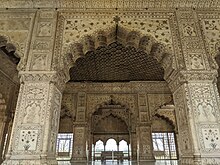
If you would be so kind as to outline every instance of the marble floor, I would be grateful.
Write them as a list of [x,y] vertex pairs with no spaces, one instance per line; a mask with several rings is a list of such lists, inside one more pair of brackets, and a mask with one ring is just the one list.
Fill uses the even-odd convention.
[[[113,161],[107,161],[103,163],[100,161],[94,161],[89,163],[71,164],[74,165],[84,165],[82,164],[89,165],[178,165],[178,161],[172,160],[172,161],[170,160],[166,161],[162,160],[161,161],[151,162],[137,162],[125,161],[121,162]],[[69,161],[58,161],[58,165],[71,165]]]

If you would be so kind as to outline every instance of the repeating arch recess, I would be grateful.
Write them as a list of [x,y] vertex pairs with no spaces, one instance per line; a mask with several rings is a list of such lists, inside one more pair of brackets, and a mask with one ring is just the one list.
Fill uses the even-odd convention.
[[13,44],[9,42],[9,38],[6,36],[0,36],[0,50],[4,52],[9,58],[13,63],[18,64],[20,60],[20,56],[17,54],[16,50],[16,46]]
[[106,46],[114,42],[118,42],[126,47],[133,47],[138,50],[145,52],[146,54],[155,58],[162,67],[164,69],[165,73],[164,77],[169,74],[173,59],[171,54],[163,43],[157,42],[155,38],[150,35],[145,35],[135,30],[133,30],[129,31],[120,27],[116,31],[115,26],[114,28],[110,28],[107,30],[101,30],[96,32],[96,33],[89,35],[83,36],[78,42],[70,44],[68,51],[64,57],[63,60],[64,65],[64,69],[68,72],[71,67],[73,67],[77,59],[85,57],[86,54],[91,51],[95,51],[98,47]]

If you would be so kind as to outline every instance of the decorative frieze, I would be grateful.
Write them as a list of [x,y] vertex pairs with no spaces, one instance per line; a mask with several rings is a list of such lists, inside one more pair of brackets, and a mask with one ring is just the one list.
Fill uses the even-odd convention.
[[16,0],[12,0],[6,1],[2,0],[1,3],[0,8],[51,8],[72,9],[101,9],[105,8],[106,9],[124,9],[138,10],[142,9],[142,10],[150,8],[158,8],[162,10],[172,8],[193,8],[204,9],[211,8],[215,9],[219,7],[220,7],[220,4],[218,0],[212,0],[214,1],[209,0],[205,1],[197,0],[192,1],[170,0],[148,1],[136,0],[134,1],[130,0],[124,1],[126,0],[114,0],[110,1],[106,0],[75,0],[74,2],[70,0],[52,0],[38,1],[24,0],[20,0],[18,3]]

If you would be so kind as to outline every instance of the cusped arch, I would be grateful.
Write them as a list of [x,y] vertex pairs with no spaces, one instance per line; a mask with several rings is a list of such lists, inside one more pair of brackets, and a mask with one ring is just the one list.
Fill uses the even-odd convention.
[[[157,117],[164,120],[168,123],[174,128],[175,128],[175,124],[173,120],[168,117],[167,116],[156,113],[155,116],[156,117]],[[154,117],[153,116],[153,118],[154,118]]]
[[127,121],[125,117],[121,116],[118,114],[112,111],[109,112],[101,116],[94,124],[94,125],[98,125],[96,124],[100,123],[101,120],[104,120],[110,116],[114,116],[112,117],[116,118],[123,123],[125,123],[128,128],[129,128],[129,123],[128,119]]
[[96,107],[96,111],[97,110],[99,109],[107,106],[112,106],[110,105],[115,106],[122,108],[126,108],[124,109],[129,110],[129,106],[126,104],[122,103],[119,101],[113,98],[115,97],[111,96],[110,95],[110,99],[101,103],[102,104],[98,104]]
[[88,52],[96,50],[97,48],[102,46],[106,46],[114,42],[118,42],[124,46],[127,47],[133,47],[137,50],[144,51],[147,55],[151,56],[156,59],[163,69],[164,69],[165,73],[165,77],[170,74],[165,71],[171,72],[169,71],[171,70],[167,68],[172,68],[172,62],[173,64],[172,56],[168,48],[162,43],[157,41],[152,35],[148,34],[144,34],[137,30],[129,30],[119,26],[118,31],[115,31],[115,28],[109,28],[105,30],[99,30],[92,34],[88,34],[81,37],[77,42],[70,44],[70,45],[63,59],[63,63],[66,68],[68,72],[71,67],[73,67],[76,62],[77,59],[85,57],[85,56]]
[[[131,118],[130,120],[134,118],[133,112],[131,110],[127,104],[122,103],[114,98],[114,96],[110,96],[110,99],[106,101],[102,102],[101,103],[96,105],[95,110],[94,108],[91,114],[90,112],[90,121],[92,118],[92,116],[97,115],[95,118],[96,123],[102,119],[110,115],[111,114],[119,118],[126,123],[127,126],[129,126],[129,117]],[[112,107],[112,110],[107,111],[104,115],[101,110],[106,108],[111,109]],[[117,110],[118,111],[114,111],[114,109],[121,109],[121,111]],[[100,116],[97,114],[102,114],[102,116],[101,117],[97,117]]]

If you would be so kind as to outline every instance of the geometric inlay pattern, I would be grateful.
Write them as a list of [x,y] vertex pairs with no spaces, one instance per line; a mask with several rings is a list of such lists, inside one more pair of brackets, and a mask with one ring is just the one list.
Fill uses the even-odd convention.
[[151,56],[140,50],[136,50],[135,48],[130,46],[126,47],[121,44],[117,42],[113,42],[113,43],[107,46],[102,46],[93,51],[88,52],[83,58],[79,58],[76,62],[74,66],[70,70],[70,81],[84,81],[105,82],[109,82],[132,81],[163,81],[164,71],[156,59]]

